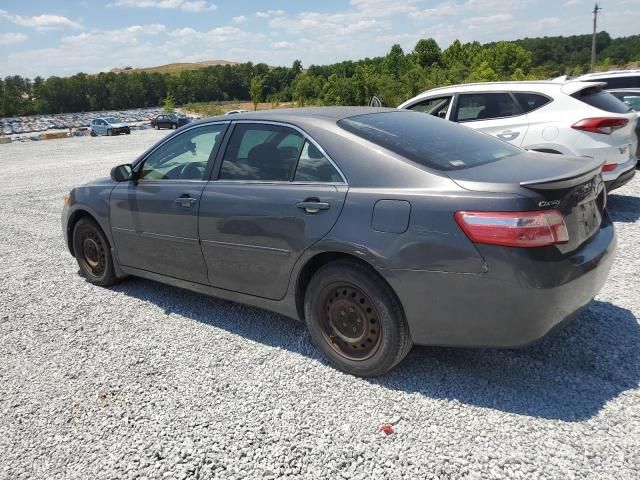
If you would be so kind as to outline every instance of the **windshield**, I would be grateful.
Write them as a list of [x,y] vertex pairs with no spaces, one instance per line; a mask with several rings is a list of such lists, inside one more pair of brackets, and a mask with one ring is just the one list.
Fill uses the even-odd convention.
[[505,142],[475,131],[470,128],[417,112],[403,111],[360,115],[339,120],[338,125],[344,129],[419,164],[438,170],[458,170],[477,166],[518,154],[522,150]]
[[119,123],[120,123],[120,120],[119,120],[114,117],[105,117],[104,120],[110,124]]

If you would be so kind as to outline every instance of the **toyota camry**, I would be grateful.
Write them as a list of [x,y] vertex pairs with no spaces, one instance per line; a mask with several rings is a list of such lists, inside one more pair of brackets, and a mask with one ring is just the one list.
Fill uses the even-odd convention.
[[524,346],[539,339],[587,305],[603,285],[612,263],[616,244],[614,227],[605,209],[606,197],[600,161],[527,151],[465,127],[416,112],[377,108],[346,107],[280,110],[207,118],[173,132],[130,163],[113,167],[110,176],[73,189],[66,198],[61,222],[66,242],[88,282],[105,287],[132,275],[275,311],[305,322],[313,342],[333,366],[357,376],[376,376],[400,362],[413,345],[508,347]]

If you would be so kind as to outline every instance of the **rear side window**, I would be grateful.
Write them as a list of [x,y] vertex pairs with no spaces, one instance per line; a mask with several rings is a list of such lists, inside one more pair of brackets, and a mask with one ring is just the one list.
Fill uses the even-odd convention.
[[604,111],[612,113],[627,113],[631,110],[627,105],[606,91],[603,91],[601,87],[589,87],[573,94],[573,97],[589,105]]
[[507,93],[478,93],[476,94],[465,94],[459,95],[455,115],[455,121],[462,122],[468,121],[485,120],[497,118],[511,117],[522,113],[511,96]]
[[336,169],[317,147],[307,141],[304,145],[298,164],[294,180],[298,182],[319,182],[340,183],[344,181]]
[[545,105],[551,101],[551,99],[543,95],[534,93],[526,92],[514,92],[515,97],[519,103],[524,113],[527,113],[537,109]]
[[229,180],[290,181],[294,173],[296,166],[304,141],[303,135],[291,128],[276,125],[256,124],[236,124],[225,153],[219,179]]
[[425,113],[442,118],[446,118],[446,114],[449,108],[451,102],[452,96],[447,96],[443,97],[440,97],[428,99],[421,102],[408,107],[408,109]]
[[520,149],[488,135],[477,132],[470,128],[464,127],[429,116],[406,111],[397,111],[362,115],[346,118],[337,122],[340,127],[354,134],[423,166],[442,171],[463,169],[477,166],[518,154]]

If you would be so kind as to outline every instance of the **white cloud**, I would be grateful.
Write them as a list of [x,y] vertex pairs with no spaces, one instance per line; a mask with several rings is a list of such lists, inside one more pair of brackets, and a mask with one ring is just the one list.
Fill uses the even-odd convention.
[[247,17],[243,15],[239,15],[241,16],[236,16],[232,18],[232,21],[235,23],[242,24],[240,23],[245,23],[247,19]]
[[464,7],[460,4],[454,3],[456,2],[446,1],[432,8],[425,9],[413,11],[409,15],[415,18],[437,17],[458,15],[462,13]]
[[19,43],[26,40],[27,36],[21,33],[5,33],[0,35],[0,45],[7,45],[12,44]]
[[290,42],[284,41],[280,41],[271,43],[271,47],[278,49],[289,49],[294,47],[294,44]]
[[106,6],[113,7],[148,8],[173,9],[179,8],[184,11],[191,12],[213,11],[217,9],[217,5],[211,4],[204,0],[195,0],[191,1],[187,0],[117,0],[113,3]]
[[49,14],[45,14],[28,17],[17,15],[13,15],[4,10],[0,10],[0,18],[4,18],[13,23],[21,26],[34,28],[41,30],[65,28],[81,28],[80,24],[64,16]]
[[255,13],[256,17],[263,18],[268,18],[285,15],[286,12],[282,10],[268,10],[266,11],[259,11]]
[[478,28],[482,26],[491,25],[507,22],[512,20],[513,16],[510,14],[496,14],[494,15],[473,17],[463,20],[462,23],[470,28]]

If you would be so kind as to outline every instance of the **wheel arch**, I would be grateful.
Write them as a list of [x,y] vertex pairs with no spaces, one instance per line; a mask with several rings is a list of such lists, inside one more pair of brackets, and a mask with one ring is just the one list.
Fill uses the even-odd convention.
[[404,309],[399,297],[393,288],[380,272],[370,263],[366,260],[362,258],[352,254],[340,251],[326,251],[316,254],[309,258],[301,268],[297,276],[297,280],[295,286],[295,305],[296,311],[300,320],[304,321],[305,317],[304,310],[304,304],[305,294],[312,277],[316,274],[318,270],[327,264],[346,260],[357,264],[365,268],[382,280],[389,289],[390,292],[394,295],[404,314]]
[[99,226],[109,243],[110,240],[101,224],[94,215],[87,210],[82,208],[78,208],[71,213],[67,222],[66,229],[67,234],[66,237],[67,242],[67,246],[72,256],[76,257],[73,246],[73,232],[76,224],[83,218],[87,218],[95,222]]

